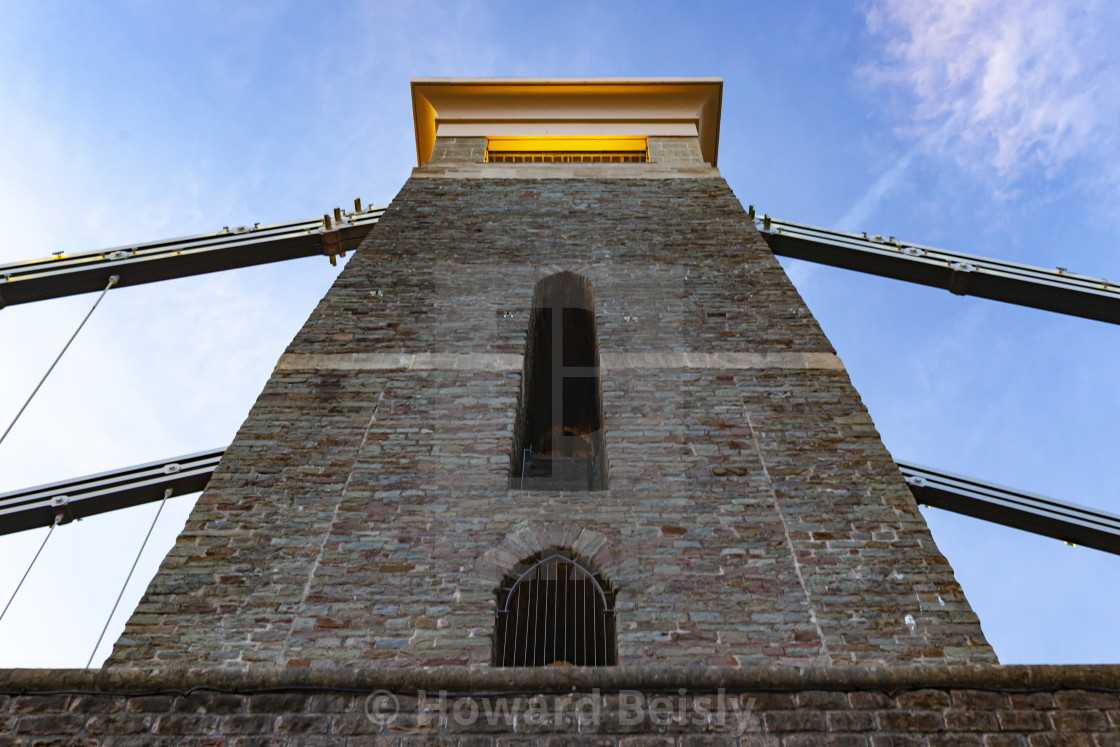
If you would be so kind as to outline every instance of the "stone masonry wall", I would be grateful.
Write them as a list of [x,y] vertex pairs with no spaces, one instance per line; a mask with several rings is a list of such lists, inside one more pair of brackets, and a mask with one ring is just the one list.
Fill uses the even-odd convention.
[[175,672],[156,678],[104,677],[83,671],[0,671],[0,745],[80,745],[84,747],[139,745],[278,746],[305,745],[473,747],[582,744],[627,747],[704,747],[842,745],[878,747],[901,745],[948,745],[986,747],[1041,747],[1047,745],[1115,745],[1120,731],[1119,671],[1114,667],[990,667],[983,671],[924,667],[925,672],[833,671],[828,678],[793,670],[738,670],[747,677],[709,670],[701,677],[681,677],[679,672],[638,670],[607,678],[602,670],[536,671],[548,675],[496,683],[452,668],[434,676],[388,679],[359,671],[340,677],[216,676],[212,673]]
[[[496,590],[504,573],[541,550],[569,546],[615,587],[620,664],[832,666],[996,661],[966,600],[833,350],[726,184],[712,171],[707,178],[641,178],[642,163],[627,170],[584,168],[582,178],[548,178],[547,166],[537,166],[543,178],[442,178],[423,168],[407,183],[288,349],[114,649],[109,668],[181,665],[250,669],[485,665],[490,661]],[[510,454],[531,296],[537,280],[564,269],[589,278],[597,302],[609,488],[595,493],[509,490]]]
[[650,162],[655,163],[690,164],[700,165],[705,163],[698,137],[651,137],[647,139]]
[[431,163],[455,162],[483,163],[486,152],[487,142],[485,137],[439,137],[434,144]]

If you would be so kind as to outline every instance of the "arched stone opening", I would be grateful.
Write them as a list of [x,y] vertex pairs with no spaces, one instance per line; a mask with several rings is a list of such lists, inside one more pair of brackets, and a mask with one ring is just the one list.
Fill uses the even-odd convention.
[[612,585],[566,549],[553,549],[538,554],[506,576],[498,590],[493,657],[494,666],[604,666],[617,664],[617,640],[614,609],[615,594]]

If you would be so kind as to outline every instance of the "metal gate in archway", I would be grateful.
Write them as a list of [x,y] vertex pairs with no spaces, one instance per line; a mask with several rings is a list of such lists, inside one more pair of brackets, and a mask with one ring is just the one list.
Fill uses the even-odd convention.
[[585,567],[567,552],[555,551],[538,560],[522,572],[508,576],[499,591],[493,661],[494,666],[604,666],[618,663],[614,612],[614,593],[609,583]]

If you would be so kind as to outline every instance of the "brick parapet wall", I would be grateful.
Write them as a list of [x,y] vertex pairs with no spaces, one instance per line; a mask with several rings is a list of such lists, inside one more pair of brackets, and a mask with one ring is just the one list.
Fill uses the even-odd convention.
[[0,745],[257,744],[446,745],[596,744],[635,747],[642,745],[806,745],[822,743],[852,745],[1116,745],[1120,731],[1120,667],[1113,666],[808,668],[746,668],[472,669],[455,667],[427,670],[284,671],[247,673],[191,670],[140,671],[0,670]]

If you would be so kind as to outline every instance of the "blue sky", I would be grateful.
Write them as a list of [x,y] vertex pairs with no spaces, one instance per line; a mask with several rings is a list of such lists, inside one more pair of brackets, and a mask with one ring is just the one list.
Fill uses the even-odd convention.
[[[530,3],[439,2],[333,3],[321,9],[294,3],[5,3],[0,13],[0,262],[215,230],[228,225],[312,217],[360,196],[368,204],[387,204],[407,177],[415,159],[408,80],[418,76],[723,76],[725,83],[719,168],[742,201],[783,219],[900,237],[904,240],[1120,280],[1120,54],[1109,47],[1120,13],[1106,2],[1082,2],[1076,11],[1055,0],[868,0],[843,3]],[[1106,325],[797,262],[782,262],[833,342],[894,456],[1120,513],[1113,431],[1120,411],[1120,329]],[[0,450],[0,491],[225,445],[231,440],[281,352],[338,272],[322,258],[112,291]],[[1004,663],[1119,662],[1120,558],[930,509],[930,525]],[[0,666],[84,666],[156,509],[144,506],[58,528],[0,627]],[[0,423],[5,427],[94,300],[86,295],[0,310]],[[190,509],[191,498],[172,499],[94,662],[103,659]],[[1,537],[0,604],[5,602],[46,532]]]

